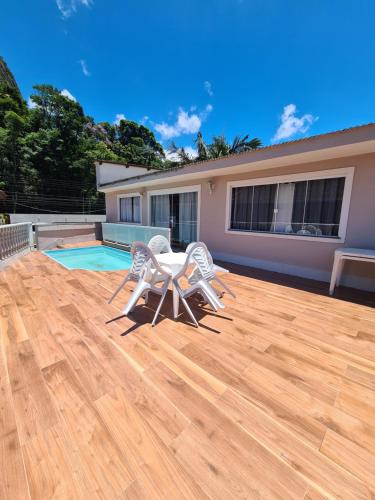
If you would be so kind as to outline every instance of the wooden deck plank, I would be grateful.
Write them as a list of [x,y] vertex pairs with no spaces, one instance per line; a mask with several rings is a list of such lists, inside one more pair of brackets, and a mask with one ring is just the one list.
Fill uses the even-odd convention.
[[317,450],[310,447],[309,443],[302,439],[297,435],[289,431],[283,423],[276,423],[273,418],[267,415],[255,405],[247,401],[234,391],[229,390],[220,398],[219,407],[224,408],[226,413],[252,436],[274,454],[304,477],[306,481],[319,491],[324,494],[347,498],[371,498],[370,489],[360,481],[344,471],[333,461],[328,460],[324,455]]
[[134,479],[131,473],[131,468],[125,455],[109,432],[100,416],[89,400],[84,390],[67,361],[61,361],[42,370],[46,381],[60,410],[61,419],[67,438],[71,443],[71,447],[76,451],[77,464],[82,471],[83,476],[93,492],[102,492],[102,494],[115,496],[121,494],[131,483]]
[[127,455],[132,457],[132,462],[137,481],[148,488],[151,498],[154,493],[158,497],[177,498],[201,498],[205,496],[200,488],[175,459],[171,450],[150,427],[138,409],[128,401],[122,388],[117,388],[114,392],[103,397],[95,403],[108,428],[122,448],[127,450]]
[[29,486],[25,472],[25,467],[17,432],[14,431],[0,438],[0,468],[1,472],[0,491],[0,498],[4,500],[12,499],[17,500],[24,500],[30,498]]
[[328,430],[323,441],[320,451],[325,455],[338,464],[355,475],[371,488],[373,494],[375,494],[375,463],[373,454],[352,442],[344,438],[333,431]]

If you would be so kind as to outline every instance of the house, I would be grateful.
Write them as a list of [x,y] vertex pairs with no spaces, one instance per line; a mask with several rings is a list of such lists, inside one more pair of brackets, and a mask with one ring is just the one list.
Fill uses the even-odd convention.
[[[220,260],[318,280],[329,281],[335,249],[342,247],[375,248],[375,124],[370,124],[265,147],[252,151],[174,168],[167,171],[151,171],[143,167],[117,164],[110,162],[97,162],[97,189],[105,194],[107,222],[170,227],[172,243],[183,247],[191,241],[200,240],[205,242],[215,258]],[[361,262],[346,263],[343,284],[369,290],[375,290],[375,266]]]

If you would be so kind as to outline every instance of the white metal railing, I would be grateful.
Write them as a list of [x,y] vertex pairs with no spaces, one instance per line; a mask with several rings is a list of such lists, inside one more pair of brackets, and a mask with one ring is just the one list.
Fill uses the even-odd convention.
[[166,237],[170,242],[170,228],[161,227],[163,228],[158,227],[126,224],[120,223],[102,223],[103,240],[127,245],[131,245],[135,241],[140,241],[146,244],[154,236],[160,234]]
[[0,225],[0,260],[5,259],[15,254],[33,246],[33,242],[32,223],[18,223],[16,224]]

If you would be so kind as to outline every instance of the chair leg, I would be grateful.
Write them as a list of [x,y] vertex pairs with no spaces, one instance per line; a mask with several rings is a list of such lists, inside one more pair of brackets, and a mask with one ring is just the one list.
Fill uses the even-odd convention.
[[185,298],[181,296],[181,300],[183,303],[191,319],[196,327],[200,326],[199,325],[189,306]]
[[108,304],[110,304],[114,299],[123,287],[124,287],[128,280],[128,276],[126,276],[122,282],[120,284],[114,293],[108,301]]
[[179,313],[179,304],[180,294],[176,286],[173,286],[172,292],[173,310],[173,316],[175,320],[178,317]]
[[201,289],[204,293],[209,303],[213,308],[216,312],[218,309],[222,309],[225,307],[224,306],[217,296],[211,285],[204,281],[201,281],[200,284]]
[[163,286],[163,290],[161,298],[158,306],[156,311],[152,322],[152,326],[155,326],[156,320],[158,316],[165,298],[168,291],[168,288],[169,282],[168,282]]
[[150,285],[144,281],[140,281],[137,285],[130,298],[128,302],[123,310],[123,314],[126,315],[133,311],[139,299],[144,293],[145,291],[149,289]]
[[236,295],[231,290],[219,277],[215,276],[214,280],[218,282],[222,287],[228,293],[234,298],[236,298]]

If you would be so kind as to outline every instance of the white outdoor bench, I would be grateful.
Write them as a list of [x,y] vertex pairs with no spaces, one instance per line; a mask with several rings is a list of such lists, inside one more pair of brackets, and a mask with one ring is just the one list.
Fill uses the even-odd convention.
[[329,294],[332,295],[336,286],[339,284],[341,278],[344,262],[346,260],[352,260],[366,262],[371,262],[375,263],[375,250],[369,249],[347,248],[340,248],[335,250],[334,261],[331,277],[330,285]]

